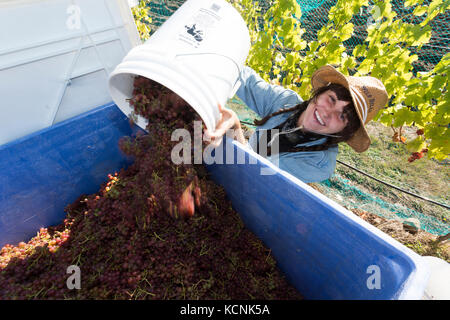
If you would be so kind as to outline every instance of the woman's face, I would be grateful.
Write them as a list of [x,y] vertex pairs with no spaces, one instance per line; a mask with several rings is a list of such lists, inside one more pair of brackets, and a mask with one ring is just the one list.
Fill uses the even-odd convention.
[[298,126],[303,125],[304,129],[311,132],[326,134],[334,134],[343,130],[346,126],[348,122],[347,116],[343,112],[345,107],[350,103],[346,101],[339,100],[334,92],[329,89],[318,96],[315,101],[310,101],[306,110],[301,115],[297,123]]

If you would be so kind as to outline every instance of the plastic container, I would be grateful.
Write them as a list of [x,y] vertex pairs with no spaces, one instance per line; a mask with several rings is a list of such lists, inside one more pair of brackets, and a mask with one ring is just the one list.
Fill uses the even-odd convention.
[[[215,182],[223,186],[235,209],[239,213],[247,227],[266,244],[290,283],[294,285],[306,299],[421,299],[427,284],[429,273],[427,264],[414,252],[302,182],[276,167],[267,160],[236,142],[225,138],[222,164],[212,164],[207,166]],[[117,143],[120,136],[132,134],[128,119],[115,105],[111,103],[0,147],[0,243],[0,247],[7,243],[16,244],[20,241],[28,241],[40,228],[61,223],[65,217],[64,207],[77,199],[81,195],[97,192],[101,183],[105,181],[108,174],[127,166],[131,162],[118,151]],[[272,170],[274,175],[260,175],[261,170]],[[241,154],[245,161],[238,165],[237,158]],[[228,164],[224,159],[231,159],[232,164]],[[374,278],[379,277],[379,287]]]
[[204,159],[208,169],[214,181],[225,188],[228,196],[247,227],[269,247],[279,266],[289,280],[306,299],[367,299],[371,300],[410,299],[422,299],[430,274],[428,266],[422,257],[397,241],[343,207],[288,173],[280,169],[268,160],[227,137],[222,150],[210,158]]
[[0,146],[0,248],[8,243],[15,244],[21,241],[27,241],[37,233],[40,228],[60,224],[65,216],[64,210],[65,206],[72,203],[83,194],[91,194],[97,192],[101,184],[107,179],[107,175],[131,164],[132,160],[127,158],[119,151],[118,142],[120,138],[137,132],[135,128],[130,128],[127,117],[112,103],[102,106],[94,106],[92,110],[16,140]]
[[[132,96],[134,76],[140,75],[158,82],[173,91],[182,98],[200,115],[209,131],[214,131],[219,118],[218,103],[224,105],[235,93],[239,87],[239,73],[247,57],[250,46],[250,40],[247,27],[240,15],[230,4],[223,0],[188,0],[143,44],[131,50],[110,75],[109,86],[112,98],[117,105],[127,116],[131,114],[132,110],[127,101]],[[145,129],[147,123],[144,118],[138,117],[137,123],[141,128]]]
[[36,131],[53,125],[111,101],[108,86],[109,74],[132,47],[141,44],[131,11],[126,0],[79,0],[75,1],[59,0],[13,0],[0,2],[0,52],[0,94],[2,98],[0,112],[0,145],[9,142]]
[[[41,228],[61,223],[65,217],[64,208],[82,195],[97,192],[109,174],[128,166],[132,162],[119,151],[118,142],[121,137],[143,130],[136,126],[130,127],[127,117],[99,88],[107,84],[108,78],[89,76],[96,74],[96,62],[115,67],[114,63],[123,52],[121,47],[133,42],[136,34],[120,13],[129,18],[130,12],[126,0],[78,0],[89,26],[73,34],[78,41],[91,37],[100,54],[101,60],[89,59],[97,56],[94,46],[75,46],[72,40],[54,32],[68,32],[54,27],[66,24],[69,1],[57,0],[39,1],[4,2],[0,3],[0,24],[7,33],[2,33],[2,48],[0,52],[0,87],[3,101],[0,122],[0,246],[29,240]],[[264,241],[271,250],[278,264],[289,280],[307,299],[422,299],[429,276],[429,265],[414,252],[294,177],[276,167],[267,160],[225,137],[223,159],[231,159],[231,164],[212,164],[207,166],[215,182],[222,185],[248,228]],[[219,79],[198,77],[197,73],[210,71],[209,67],[199,70],[180,64],[180,80],[200,78],[209,83],[222,83],[223,88],[216,92],[211,89],[200,100],[226,99],[235,78]],[[63,104],[65,117],[50,125],[59,97],[58,85],[69,90]],[[79,47],[86,54],[73,69],[74,73],[67,73],[66,54],[74,54]],[[230,19],[232,31],[221,39],[226,43],[230,38],[243,36]],[[64,81],[80,74],[78,91],[71,91],[75,81],[67,89]],[[226,64],[227,58],[220,61],[208,60],[212,71],[215,63],[227,65],[231,74],[235,64]],[[211,111],[211,104],[197,105],[193,95],[191,105]],[[160,33],[159,43],[172,43],[165,33]],[[161,65],[159,70],[163,79],[163,70],[177,72],[169,65]],[[99,40],[108,35],[112,37],[104,48]],[[199,64],[207,57],[192,56],[193,61]],[[184,27],[182,20],[175,17],[171,23]],[[174,61],[167,57],[168,50],[165,56],[159,55],[160,61]],[[260,175],[261,171],[273,170],[274,175]],[[206,1],[187,1],[191,7]],[[113,13],[114,20],[109,20],[108,9]],[[221,43],[213,42],[211,46],[217,49]],[[100,32],[85,34],[86,29]],[[101,99],[107,99],[108,103],[101,105]],[[241,162],[236,158],[242,155],[245,161]],[[108,53],[119,56],[109,59]],[[222,1],[207,1],[211,5]],[[23,95],[25,85],[29,94]],[[159,66],[152,61],[151,66]],[[46,105],[53,106],[48,111]],[[12,64],[6,69],[7,62]]]

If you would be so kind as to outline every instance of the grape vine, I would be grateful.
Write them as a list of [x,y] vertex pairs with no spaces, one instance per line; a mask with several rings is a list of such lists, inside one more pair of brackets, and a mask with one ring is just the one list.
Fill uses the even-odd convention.
[[136,6],[131,8],[131,9],[137,29],[138,32],[141,40],[144,41],[148,40],[150,36],[151,30],[150,25],[152,21],[151,17],[149,15],[147,7],[147,2],[145,1],[139,1],[139,4]]
[[344,74],[360,76],[370,75],[379,78],[385,85],[390,98],[389,103],[374,119],[387,126],[415,126],[424,132],[405,144],[412,153],[427,149],[427,156],[439,160],[447,158],[450,151],[449,134],[450,112],[450,98],[448,87],[450,53],[445,54],[432,70],[425,72],[414,72],[413,63],[418,60],[418,55],[414,53],[430,41],[432,33],[430,22],[437,16],[446,12],[450,5],[450,1],[434,0],[426,4],[421,0],[405,0],[404,7],[414,7],[413,15],[425,17],[419,24],[408,23],[398,18],[390,3],[383,0],[370,1],[371,6],[370,17],[375,22],[367,27],[367,36],[362,44],[357,45],[350,53],[343,43],[352,36],[355,26],[350,20],[362,10],[368,11],[369,0],[338,0],[328,13],[328,23],[318,31],[316,41],[305,42],[301,37],[305,32],[300,23],[301,9],[296,0],[272,0],[270,8],[265,12],[257,0],[230,1],[240,12],[248,26],[251,37],[252,45],[247,64],[259,73],[266,80],[276,84],[280,84],[297,92],[302,97],[309,97],[311,89],[310,80],[313,72],[318,68],[327,64],[333,65]]

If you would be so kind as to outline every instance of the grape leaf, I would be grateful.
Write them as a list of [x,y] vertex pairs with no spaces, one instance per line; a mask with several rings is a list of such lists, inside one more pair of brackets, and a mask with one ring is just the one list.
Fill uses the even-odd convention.
[[415,8],[413,12],[414,15],[419,16],[424,15],[422,14],[426,13],[428,8],[425,6],[419,6]]

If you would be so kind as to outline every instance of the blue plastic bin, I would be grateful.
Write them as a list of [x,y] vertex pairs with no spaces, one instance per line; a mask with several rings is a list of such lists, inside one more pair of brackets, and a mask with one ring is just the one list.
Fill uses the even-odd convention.
[[[417,254],[289,174],[280,170],[263,158],[242,148],[240,144],[227,138],[224,142],[224,163],[228,154],[234,164],[212,164],[207,166],[216,182],[225,188],[234,206],[248,228],[256,234],[270,248],[280,267],[290,281],[306,299],[421,299],[429,276],[427,268]],[[121,136],[135,134],[138,128],[131,128],[127,118],[113,103],[100,107],[0,147],[0,246],[21,241],[28,241],[40,228],[61,223],[65,216],[64,207],[77,199],[80,195],[97,192],[109,174],[132,163],[118,150],[118,141]],[[373,287],[373,276],[378,276],[380,287]],[[261,175],[261,169],[274,171],[272,175]],[[239,155],[245,158],[245,164],[237,164]]]

